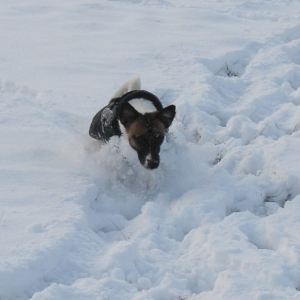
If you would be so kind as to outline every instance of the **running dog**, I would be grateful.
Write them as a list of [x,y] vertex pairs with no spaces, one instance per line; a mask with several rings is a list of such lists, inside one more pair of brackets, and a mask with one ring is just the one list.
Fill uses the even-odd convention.
[[113,136],[126,136],[130,145],[137,153],[140,162],[146,169],[154,169],[158,167],[160,162],[159,152],[167,131],[172,123],[176,113],[176,107],[171,105],[164,108],[158,98],[153,94],[147,91],[139,89],[141,86],[139,77],[134,77],[123,84],[116,92],[110,102],[95,115],[90,126],[89,135],[93,138],[107,142]]

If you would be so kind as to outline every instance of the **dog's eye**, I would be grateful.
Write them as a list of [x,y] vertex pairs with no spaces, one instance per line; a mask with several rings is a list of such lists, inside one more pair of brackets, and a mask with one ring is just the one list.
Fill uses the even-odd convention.
[[139,136],[135,137],[135,139],[139,145],[144,146],[147,144],[147,140],[145,136]]
[[155,141],[158,143],[163,141],[164,137],[163,135],[159,134],[155,134],[154,137]]

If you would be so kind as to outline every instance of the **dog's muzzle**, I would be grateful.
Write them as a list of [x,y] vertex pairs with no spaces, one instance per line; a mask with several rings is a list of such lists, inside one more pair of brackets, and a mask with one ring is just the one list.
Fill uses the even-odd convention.
[[148,155],[147,155],[143,164],[144,167],[148,169],[154,169],[158,167],[160,162],[160,160],[159,156],[155,158],[153,158],[150,154]]

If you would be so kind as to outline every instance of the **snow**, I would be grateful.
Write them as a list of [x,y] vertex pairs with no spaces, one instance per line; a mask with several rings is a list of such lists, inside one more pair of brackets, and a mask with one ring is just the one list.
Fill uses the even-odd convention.
[[[281,0],[258,1],[242,0],[183,1],[169,0],[37,1],[1,1],[0,22],[0,140],[0,182],[0,300],[121,299],[174,299],[178,300],[229,299],[300,299],[300,166],[299,162],[300,130],[300,7],[299,1]],[[150,171],[141,166],[135,153],[124,138],[114,137],[107,145],[91,139],[88,130],[92,118],[126,80],[138,74],[141,78],[142,88],[156,94],[165,105],[176,104],[177,114],[161,151],[161,163],[158,169]]]

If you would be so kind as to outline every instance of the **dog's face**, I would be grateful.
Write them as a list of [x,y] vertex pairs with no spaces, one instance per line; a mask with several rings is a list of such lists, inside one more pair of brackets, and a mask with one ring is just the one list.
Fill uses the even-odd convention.
[[159,154],[161,145],[163,143],[166,130],[171,124],[176,114],[174,105],[171,105],[159,111],[149,113],[141,114],[132,106],[128,103],[124,103],[121,108],[119,114],[119,120],[126,130],[130,146],[137,152],[139,160],[144,167],[150,169],[154,169],[158,167],[160,162],[160,158]]

